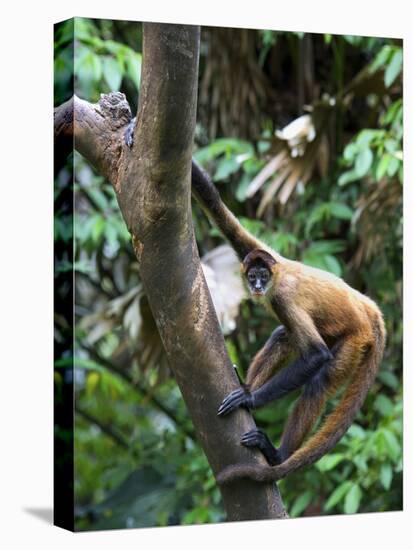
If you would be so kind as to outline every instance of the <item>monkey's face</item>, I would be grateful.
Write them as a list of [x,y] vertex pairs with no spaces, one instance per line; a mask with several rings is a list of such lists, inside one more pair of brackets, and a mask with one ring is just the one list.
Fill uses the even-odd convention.
[[247,275],[248,286],[250,291],[252,295],[257,297],[264,296],[269,289],[271,285],[271,274],[267,267],[261,266],[253,266],[248,270]]

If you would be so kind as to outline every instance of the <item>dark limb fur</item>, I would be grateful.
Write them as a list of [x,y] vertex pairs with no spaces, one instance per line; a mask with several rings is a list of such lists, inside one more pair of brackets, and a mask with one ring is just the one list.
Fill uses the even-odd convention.
[[268,437],[263,431],[258,429],[254,429],[244,434],[241,440],[241,444],[247,447],[257,448],[261,450],[269,465],[273,466],[282,462],[282,458],[279,450],[274,447]]
[[[218,477],[219,483],[227,483],[239,478],[248,477],[258,481],[267,481],[281,479],[301,467],[312,464],[333,448],[352,423],[365,398],[367,392],[374,380],[383,350],[384,340],[384,334],[381,328],[375,343],[367,342],[360,336],[351,337],[341,346],[329,371],[326,391],[317,393],[317,387],[307,387],[297,404],[288,422],[283,435],[280,453],[288,455],[281,464],[275,466],[253,467],[238,465],[230,466],[221,472]],[[333,394],[349,375],[348,370],[349,364],[354,370],[347,387],[336,409],[331,413],[318,431],[301,447],[300,446],[317,419],[324,405],[325,400],[329,395]]]
[[[331,365],[331,361],[327,361],[305,385],[302,396],[298,400],[285,426],[279,449],[274,447],[266,435],[261,432],[255,436],[250,432],[241,439],[241,443],[245,445],[244,438],[249,442],[247,446],[259,448],[262,452],[270,465],[276,465],[286,460],[303,442],[306,436],[310,432],[323,410],[328,392],[332,390],[332,385],[330,373]],[[332,348],[331,353],[333,357],[336,357],[341,344],[337,344]],[[278,332],[278,336],[286,335],[284,327],[280,327],[273,334],[271,338]],[[283,332],[278,330],[282,328]]]
[[253,408],[258,408],[276,399],[278,399],[300,387],[312,378],[319,370],[324,365],[332,360],[332,355],[326,346],[317,346],[306,352],[306,354],[299,357],[288,366],[277,374],[260,388],[252,392],[252,404]]
[[301,356],[259,388],[251,392],[244,388],[239,389],[232,392],[224,399],[218,411],[218,415],[225,415],[230,413],[236,408],[240,406],[244,406],[251,409],[260,407],[291,392],[300,387],[313,377],[320,368],[332,359],[332,355],[327,347],[317,346],[312,349],[307,351],[306,354]]
[[243,259],[248,253],[257,248],[265,248],[265,245],[251,235],[245,230],[237,219],[222,201],[218,192],[209,175],[197,164],[195,160],[192,160],[192,192],[195,197],[208,216],[212,218],[224,235],[229,241],[240,258]]

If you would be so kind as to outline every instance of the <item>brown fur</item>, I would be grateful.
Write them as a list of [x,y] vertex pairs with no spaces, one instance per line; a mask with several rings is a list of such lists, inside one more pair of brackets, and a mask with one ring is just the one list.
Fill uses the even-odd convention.
[[[285,364],[293,352],[305,352],[309,345],[319,342],[327,343],[329,347],[338,346],[330,372],[329,381],[325,392],[314,396],[302,395],[297,402],[286,424],[282,438],[282,447],[288,449],[286,460],[277,466],[254,466],[232,465],[218,475],[219,483],[225,483],[241,477],[249,477],[259,481],[277,480],[303,466],[313,463],[330,450],[345,433],[362,405],[368,390],[374,380],[384,350],[385,330],[381,312],[370,299],[348,286],[344,281],[329,273],[278,257],[277,261],[268,266],[273,275],[274,283],[266,298],[281,321],[288,329],[289,337],[274,348],[264,348],[258,353],[251,366],[247,381],[252,389],[257,389]],[[302,445],[321,413],[328,397],[333,395],[346,383],[347,387],[339,404],[316,433]],[[251,253],[249,257],[256,259],[262,255]],[[248,272],[249,264],[244,261],[244,271]]]
[[246,384],[251,391],[252,391],[260,387],[289,362],[294,354],[294,350],[287,336],[286,338],[280,340],[276,348],[270,345],[270,341],[267,342],[261,350],[257,353],[248,369],[246,380]]
[[[192,170],[192,186],[195,196],[207,213],[216,223],[243,261],[241,269],[246,276],[253,263],[264,263],[272,274],[270,287],[265,297],[264,304],[276,316],[286,329],[287,337],[271,343],[271,338],[253,360],[247,376],[247,383],[252,391],[262,386],[296,354],[304,355],[315,345],[327,346],[330,350],[337,348],[324,393],[312,395],[304,393],[299,399],[287,423],[281,440],[288,449],[288,458],[278,466],[251,466],[235,465],[227,467],[218,477],[218,482],[225,483],[241,477],[250,477],[258,481],[279,479],[301,467],[315,462],[335,445],[352,423],[374,379],[383,354],[385,341],[385,329],[381,312],[372,300],[353,289],[339,278],[329,273],[284,258],[246,231],[222,201],[209,176],[193,161]],[[339,404],[316,433],[305,442],[324,407],[325,401],[341,387],[347,385]]]

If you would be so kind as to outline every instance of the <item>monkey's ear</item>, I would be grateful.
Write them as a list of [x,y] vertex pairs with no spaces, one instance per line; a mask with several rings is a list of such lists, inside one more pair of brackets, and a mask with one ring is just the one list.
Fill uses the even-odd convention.
[[266,265],[269,269],[277,263],[274,257],[268,252],[264,250],[260,249],[255,249],[246,255],[242,263],[243,271],[246,271],[251,264],[255,263],[260,260]]

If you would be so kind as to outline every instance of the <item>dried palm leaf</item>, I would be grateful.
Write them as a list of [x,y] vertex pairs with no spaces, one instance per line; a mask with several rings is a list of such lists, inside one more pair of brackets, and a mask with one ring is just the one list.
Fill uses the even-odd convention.
[[378,183],[371,183],[366,193],[361,196],[357,204],[357,209],[353,221],[355,227],[360,240],[359,245],[350,263],[351,267],[358,268],[383,250],[383,242],[387,235],[394,220],[395,213],[402,203],[402,186],[396,178],[390,180],[384,179]]

